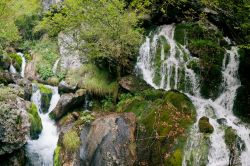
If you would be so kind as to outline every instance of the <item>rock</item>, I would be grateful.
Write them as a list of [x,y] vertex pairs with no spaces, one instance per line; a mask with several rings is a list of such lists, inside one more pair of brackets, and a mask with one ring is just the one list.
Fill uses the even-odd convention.
[[125,113],[123,114],[112,114],[100,117],[93,121],[90,126],[85,126],[81,132],[80,160],[81,165],[88,165],[97,166],[101,165],[105,166],[110,165],[122,165],[131,166],[135,164],[136,156],[135,136],[136,118],[133,113]]
[[0,158],[0,160],[1,166],[25,166],[25,152],[24,148],[19,149],[21,150],[17,150],[10,154],[1,155]]
[[29,79],[34,80],[36,77],[36,64],[34,60],[33,60],[29,62],[28,62],[25,69],[25,77]]
[[50,102],[52,97],[52,90],[44,85],[42,84],[38,84],[39,90],[40,88],[41,98],[41,110],[43,113],[47,113],[50,106]]
[[0,68],[4,70],[9,70],[11,64],[11,60],[6,56],[4,55],[0,55]]
[[76,38],[79,34],[75,31],[76,32],[66,33],[68,34],[64,33],[61,32],[58,37],[58,41],[59,49],[61,57],[60,64],[61,70],[76,69],[81,67],[81,61],[87,61],[87,58],[81,55],[81,60],[80,57],[80,51],[76,48],[79,48],[79,44],[82,44],[76,42],[77,40]]
[[224,118],[219,118],[221,119],[217,119],[217,123],[221,125],[226,125],[227,124],[227,120]]
[[19,149],[26,143],[29,133],[29,119],[26,111],[27,109],[27,103],[21,98],[15,95],[11,90],[12,89],[5,88],[1,88],[0,91],[1,94],[0,99],[0,151],[0,155],[6,154],[7,153],[11,153],[15,150]]
[[75,94],[71,93],[63,94],[60,99],[57,105],[54,110],[50,113],[50,117],[53,119],[58,120],[63,116],[74,109],[75,108],[81,106],[83,106],[84,100],[85,100],[86,90],[82,89],[79,89]]
[[49,85],[56,86],[59,84],[59,79],[56,77],[50,77],[47,81]]
[[71,86],[64,81],[61,81],[58,86],[58,89],[60,94],[65,93],[72,93],[76,92],[77,86],[78,85],[72,86]]
[[145,81],[138,78],[138,77],[131,75],[127,75],[129,76],[122,77],[119,82],[120,86],[124,89],[131,92],[141,91],[143,90],[150,89],[150,87]]
[[0,71],[0,83],[6,85],[11,83],[15,83],[15,80],[19,78],[21,78],[21,76],[19,76],[16,74],[12,74],[8,72],[2,71]]
[[205,117],[203,117],[199,119],[199,124],[198,122],[200,132],[205,133],[213,133],[214,129],[213,127],[209,122],[209,118]]
[[63,1],[64,0],[42,0],[43,9],[45,10],[49,10],[50,6],[51,6]]

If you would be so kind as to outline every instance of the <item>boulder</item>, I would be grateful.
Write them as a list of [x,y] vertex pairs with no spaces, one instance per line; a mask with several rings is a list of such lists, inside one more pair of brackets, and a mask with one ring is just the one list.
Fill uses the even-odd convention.
[[82,129],[80,140],[81,140],[80,153],[80,161],[81,165],[89,165],[96,166],[103,165],[101,166],[114,165],[122,165],[131,166],[135,164],[136,158],[135,134],[136,122],[136,116],[132,113],[124,113],[122,114],[112,114],[100,117],[93,121],[90,126],[87,126]]
[[27,77],[27,78],[32,80],[36,78],[36,64],[34,60],[33,60],[29,62],[28,62],[25,69],[25,77]]
[[221,119],[217,119],[217,123],[221,125],[226,125],[227,123],[227,119],[223,118],[219,118]]
[[150,89],[150,87],[145,81],[138,78],[138,77],[131,75],[127,75],[129,76],[122,77],[119,81],[119,85],[124,89],[131,92],[141,91],[143,90]]
[[80,89],[74,93],[67,93],[62,95],[54,110],[49,114],[52,119],[58,120],[63,116],[74,109],[75,108],[81,106],[83,106],[84,100],[85,100],[86,90],[82,89]]
[[61,81],[58,86],[58,89],[60,94],[65,93],[72,93],[76,92],[77,86],[78,85],[72,86],[71,86],[67,83],[65,81]]
[[27,109],[27,102],[26,102],[21,98],[13,94],[10,90],[11,89],[5,89],[1,88],[0,91],[1,91],[0,102],[0,155],[2,155],[8,153],[12,153],[13,151],[21,148],[26,142],[28,138],[29,134],[29,119],[26,111]]
[[24,148],[20,148],[22,149],[17,150],[10,154],[5,154],[0,156],[0,160],[1,166],[25,166],[25,152]]
[[213,127],[209,122],[209,118],[205,117],[201,117],[203,118],[200,118],[198,123],[200,132],[205,133],[213,133],[214,129]]
[[4,55],[0,55],[0,69],[7,70],[9,70],[11,64],[11,60],[6,56]]

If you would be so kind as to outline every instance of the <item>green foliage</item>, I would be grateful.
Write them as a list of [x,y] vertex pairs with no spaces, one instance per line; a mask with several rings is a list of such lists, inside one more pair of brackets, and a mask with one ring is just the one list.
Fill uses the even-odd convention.
[[48,65],[40,64],[38,69],[38,73],[39,73],[41,78],[44,80],[46,80],[51,77],[54,76],[53,72],[51,68],[51,65]]
[[102,109],[105,111],[113,111],[114,109],[114,99],[111,97],[107,97],[101,101],[102,105]]
[[17,92],[13,89],[9,87],[0,87],[0,101],[13,100],[16,98],[16,94]]
[[199,124],[198,122],[200,132],[205,133],[213,133],[214,129],[213,127],[209,122],[209,118],[205,117],[203,117],[199,119]]
[[115,71],[119,77],[122,68],[129,66],[129,59],[135,59],[137,54],[142,37],[141,36],[140,30],[137,26],[139,22],[139,15],[134,11],[126,9],[126,4],[121,0],[108,0],[94,1],[90,0],[80,1],[65,0],[60,9],[53,10],[49,12],[47,17],[45,17],[38,27],[38,29],[46,29],[50,34],[57,33],[62,30],[68,30],[77,29],[79,33],[79,43],[77,47],[81,46],[82,41],[85,41],[81,49],[91,60],[98,61],[108,62],[109,66],[113,66],[116,70]]
[[80,69],[68,71],[68,72],[65,79],[68,83],[72,85],[76,85],[78,82],[78,86],[82,88],[83,89],[85,89],[94,94],[102,96],[107,95],[109,95],[115,97],[117,93],[118,89],[118,83],[111,78],[110,77],[108,71],[104,70],[103,70],[99,68],[93,64],[85,64]]
[[32,103],[30,108],[28,110],[29,118],[30,124],[31,122],[30,131],[30,135],[31,139],[38,139],[39,135],[41,132],[43,127],[42,126],[41,118],[39,116],[37,108],[35,104],[33,103]]
[[77,132],[72,129],[68,131],[63,135],[63,140],[62,142],[65,149],[66,147],[67,151],[75,152],[73,151],[77,150],[78,147],[79,149],[80,144],[80,138],[77,133]]
[[10,56],[11,62],[18,72],[19,71],[21,70],[22,61],[22,58],[18,55],[16,53],[12,53],[8,54],[9,58]]
[[52,92],[52,90],[51,89],[46,87],[46,86],[42,84],[38,84],[39,89],[41,93],[46,94],[51,94]]
[[54,166],[61,166],[62,165],[61,162],[60,157],[60,153],[61,147],[59,146],[57,146],[54,152],[53,161],[54,159]]
[[95,119],[93,115],[88,112],[82,112],[80,116],[79,120],[83,122],[83,124],[87,124],[86,123],[88,124],[94,120]]

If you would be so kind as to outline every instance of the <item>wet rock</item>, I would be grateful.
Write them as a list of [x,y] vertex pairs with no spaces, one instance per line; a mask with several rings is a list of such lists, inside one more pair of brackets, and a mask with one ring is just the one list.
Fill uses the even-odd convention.
[[60,94],[65,93],[74,93],[76,91],[77,87],[77,85],[73,86],[71,86],[64,81],[61,81],[59,84],[58,89]]
[[227,124],[227,120],[224,118],[219,118],[221,119],[217,119],[217,123],[221,125],[226,125]]
[[71,111],[75,108],[81,106],[83,106],[84,100],[85,100],[86,90],[82,89],[80,89],[74,94],[75,93],[71,93],[63,94],[60,99],[57,105],[54,110],[50,113],[50,117],[53,119],[58,120],[67,113]]
[[0,68],[4,70],[9,70],[11,64],[11,60],[6,56],[4,55],[0,55]]
[[81,165],[88,165],[97,166],[101,165],[105,166],[110,165],[125,165],[127,166],[134,165],[136,158],[135,135],[136,119],[134,113],[125,113],[123,114],[113,114],[100,117],[93,121],[90,126],[85,126],[81,132],[80,160]]
[[123,77],[122,77],[119,82],[119,85],[124,89],[131,92],[141,91],[147,89],[151,88],[150,87],[144,80],[142,80],[135,76],[131,75]]
[[50,106],[50,102],[52,97],[52,90],[49,88],[41,84],[38,85],[38,86],[40,90],[41,94],[41,110],[43,113],[47,113]]
[[213,133],[214,129],[213,127],[209,122],[209,118],[205,117],[203,117],[199,119],[199,124],[198,122],[200,132],[205,133]]
[[0,155],[2,155],[7,153],[11,153],[15,150],[19,149],[26,143],[29,133],[29,119],[26,111],[27,109],[27,103],[21,98],[17,96],[9,89],[5,89],[1,88],[0,91],[1,91],[0,102]]

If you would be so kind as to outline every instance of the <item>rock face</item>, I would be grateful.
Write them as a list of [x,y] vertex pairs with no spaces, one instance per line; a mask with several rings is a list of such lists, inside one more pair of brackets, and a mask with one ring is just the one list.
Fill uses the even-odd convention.
[[[80,60],[80,54],[77,48],[79,44],[79,43],[76,42],[77,39],[76,38],[77,34],[76,36],[74,32],[70,34],[60,33],[58,37],[58,42],[60,54],[61,55],[60,66],[62,70],[69,69],[75,69],[80,67],[81,65],[81,60],[86,62],[86,58],[81,59]],[[81,57],[82,58],[82,55]]]
[[48,10],[50,7],[50,6],[63,1],[64,0],[42,0],[42,3],[44,10]]
[[19,149],[26,143],[28,135],[29,135],[29,121],[28,116],[26,110],[26,102],[22,99],[16,96],[12,96],[12,97],[4,99],[4,100],[0,99],[0,106],[1,104],[0,113],[0,155],[6,154],[7,153],[11,153],[15,150]]
[[135,134],[136,120],[134,113],[125,113],[123,114],[114,114],[108,115],[98,118],[92,122],[90,126],[84,128],[81,132],[80,162],[82,166],[83,165],[99,166],[100,165],[104,166],[111,165],[116,165],[127,166],[134,165],[136,158]]
[[59,89],[59,93],[74,93],[76,91],[77,87],[77,85],[73,86],[68,85],[65,81],[61,81],[59,84],[58,89]]
[[53,119],[58,120],[68,112],[73,110],[73,108],[75,108],[79,106],[83,105],[85,98],[86,90],[80,89],[75,94],[71,93],[63,94],[60,99],[57,105],[54,110],[50,113],[50,117]]

